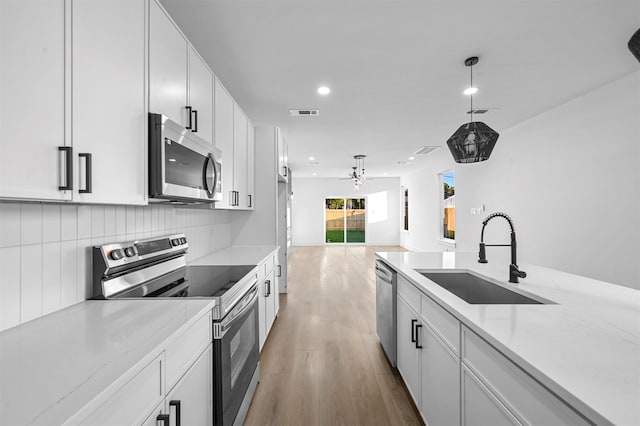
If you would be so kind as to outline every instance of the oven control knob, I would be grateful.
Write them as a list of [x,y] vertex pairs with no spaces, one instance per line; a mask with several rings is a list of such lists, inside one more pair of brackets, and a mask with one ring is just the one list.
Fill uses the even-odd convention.
[[175,246],[173,247],[180,245],[180,240],[176,238],[171,240],[172,246]]
[[124,249],[124,252],[127,257],[132,257],[136,255],[135,247],[131,246]]
[[181,244],[186,244],[187,242],[186,238],[183,237],[181,238],[180,239]]
[[121,249],[113,249],[110,254],[110,258],[113,260],[119,260],[123,258],[124,254],[123,250]]

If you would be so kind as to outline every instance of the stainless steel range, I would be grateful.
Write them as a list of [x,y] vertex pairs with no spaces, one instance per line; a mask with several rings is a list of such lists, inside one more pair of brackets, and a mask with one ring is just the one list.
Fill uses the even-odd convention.
[[185,255],[189,246],[184,234],[175,234],[168,236],[93,247],[93,284],[94,298],[103,299],[189,297],[207,298],[213,300],[213,340],[214,362],[213,369],[214,425],[229,425],[242,424],[257,385],[259,376],[258,295],[256,265],[206,266],[188,266]]

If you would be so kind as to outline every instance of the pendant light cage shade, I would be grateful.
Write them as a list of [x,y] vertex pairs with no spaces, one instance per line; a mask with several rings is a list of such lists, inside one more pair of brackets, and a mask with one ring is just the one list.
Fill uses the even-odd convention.
[[636,59],[640,62],[640,29],[638,29],[632,36],[629,41],[628,43],[628,47],[629,49]]
[[447,140],[447,144],[452,155],[456,163],[473,163],[487,160],[493,149],[499,136],[498,133],[482,122],[471,122],[461,125],[454,134]]

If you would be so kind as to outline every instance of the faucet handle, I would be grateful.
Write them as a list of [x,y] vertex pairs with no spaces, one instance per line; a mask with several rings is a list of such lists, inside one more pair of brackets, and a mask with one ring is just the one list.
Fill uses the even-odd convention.
[[485,243],[482,243],[482,241],[479,245],[479,256],[478,263],[488,263],[487,259],[486,258],[486,254]]

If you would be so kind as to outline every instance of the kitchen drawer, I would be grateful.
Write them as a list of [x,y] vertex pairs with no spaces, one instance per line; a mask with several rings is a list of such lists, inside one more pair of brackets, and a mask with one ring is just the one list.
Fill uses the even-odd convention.
[[[101,405],[79,424],[95,426],[102,425],[115,425],[138,424],[145,420],[163,400],[162,372],[161,374],[163,353],[152,361],[114,393],[106,402]],[[71,423],[75,423],[72,419]]]
[[463,362],[482,378],[500,400],[525,424],[550,426],[555,425],[586,425],[591,424],[555,395],[511,361],[468,328],[463,327]]
[[426,295],[421,295],[421,316],[423,320],[429,324],[455,354],[460,358],[460,322],[452,315]]
[[416,313],[420,313],[420,304],[421,292],[412,284],[405,278],[398,274],[397,277],[397,291],[413,309]]
[[170,342],[166,350],[166,388],[168,392],[173,387],[188,368],[208,346],[212,341],[212,317],[210,311],[199,319],[190,328]]

